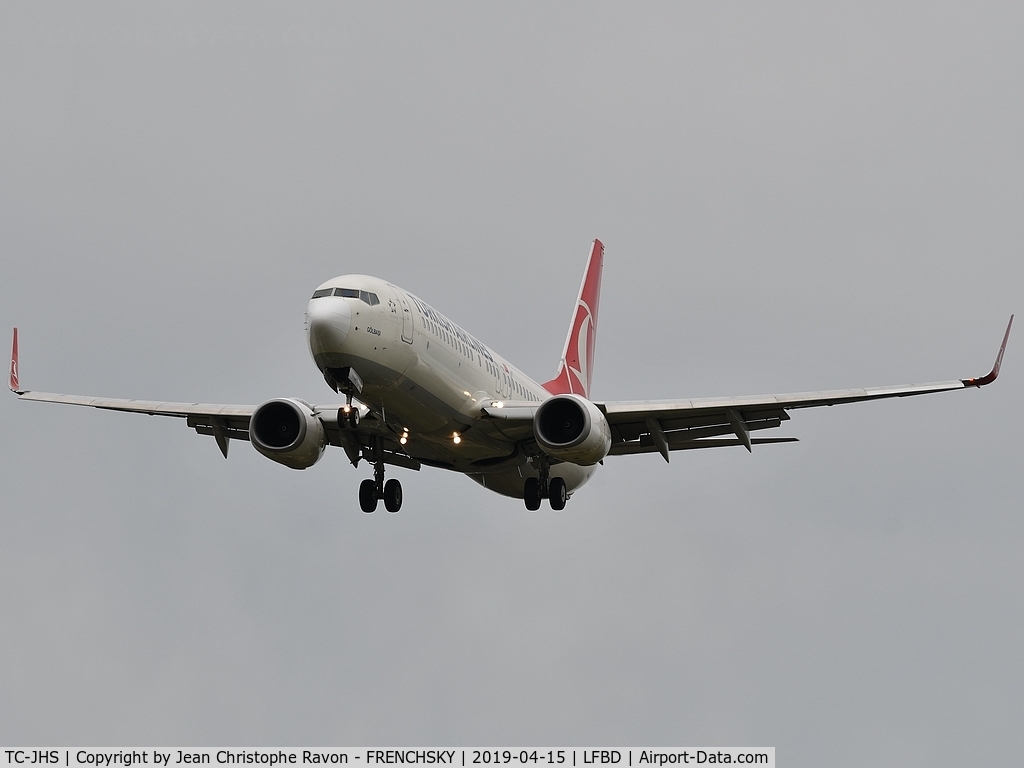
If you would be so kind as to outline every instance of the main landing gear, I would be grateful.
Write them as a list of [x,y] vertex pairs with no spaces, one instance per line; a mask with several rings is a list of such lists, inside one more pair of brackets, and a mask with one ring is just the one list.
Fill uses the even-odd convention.
[[526,478],[524,485],[524,500],[526,508],[532,512],[540,508],[542,498],[548,498],[552,509],[558,511],[564,509],[568,497],[566,485],[564,479],[559,477],[549,478],[547,463],[540,465],[539,478]]
[[366,513],[371,513],[376,510],[378,501],[382,499],[388,512],[395,513],[401,509],[403,496],[401,484],[399,480],[393,478],[384,483],[384,462],[377,462],[374,466],[374,478],[362,480],[359,489],[359,501],[361,510]]

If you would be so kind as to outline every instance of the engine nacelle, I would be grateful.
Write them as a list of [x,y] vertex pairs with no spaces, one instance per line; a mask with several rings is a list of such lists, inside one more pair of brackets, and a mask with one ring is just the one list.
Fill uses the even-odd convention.
[[610,427],[604,415],[592,402],[578,395],[568,394],[555,396],[543,402],[537,410],[534,421],[534,433],[540,447],[549,455],[560,460],[584,466],[596,464],[608,454],[611,444]]
[[293,398],[269,400],[258,406],[251,416],[249,427],[250,440],[255,449],[263,455],[277,462],[294,469],[304,469],[310,467],[320,459],[327,445],[326,433],[323,425],[308,404]]

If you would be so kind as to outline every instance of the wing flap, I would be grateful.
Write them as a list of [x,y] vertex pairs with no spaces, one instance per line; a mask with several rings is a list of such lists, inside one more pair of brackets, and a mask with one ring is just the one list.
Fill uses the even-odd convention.
[[[220,432],[225,438],[249,441],[250,438],[248,430],[241,430],[225,428]],[[212,425],[198,424],[188,424],[192,426],[198,434],[209,436],[217,436],[217,432]]]
[[[742,441],[736,438],[729,439],[709,439],[691,440],[669,446],[669,450],[673,451],[736,446],[745,445]],[[628,455],[653,452],[660,450],[652,440],[613,444],[610,451],[609,455]],[[752,438],[750,442],[754,445],[797,442],[798,438],[785,437],[781,438]]]

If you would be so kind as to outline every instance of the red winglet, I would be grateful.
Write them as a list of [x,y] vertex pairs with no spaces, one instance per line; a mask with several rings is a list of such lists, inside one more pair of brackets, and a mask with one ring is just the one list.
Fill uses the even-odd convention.
[[18,329],[15,327],[13,331],[12,351],[9,376],[9,387],[13,392],[20,393],[19,387],[18,364]]
[[995,381],[999,373],[1003,356],[1007,343],[1014,316],[1011,314],[996,360],[992,369],[987,375],[977,378],[964,379],[962,382],[966,386],[982,387]]

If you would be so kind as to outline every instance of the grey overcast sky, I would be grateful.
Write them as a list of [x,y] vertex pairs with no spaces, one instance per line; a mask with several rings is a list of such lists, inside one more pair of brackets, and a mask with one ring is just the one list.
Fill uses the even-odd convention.
[[[312,288],[338,273],[371,272],[413,290],[541,381],[553,373],[591,239],[607,243],[594,395],[598,399],[671,398],[910,383],[980,375],[989,369],[1009,313],[1024,311],[1024,53],[1021,3],[779,3],[467,3],[3,4],[0,19],[0,327],[20,326],[22,386],[48,391],[167,400],[256,403],[276,395],[333,401],[307,352],[301,321]],[[399,471],[407,497],[400,515],[359,513],[355,493],[362,477],[336,449],[304,473],[281,468],[236,442],[228,459],[179,421],[0,399],[0,742],[10,745],[775,745],[785,766],[1014,765],[1024,753],[1024,501],[1021,441],[1024,325],[1010,341],[1001,379],[989,389],[794,413],[785,430],[798,444],[612,460],[558,514],[490,494],[457,474]]]

